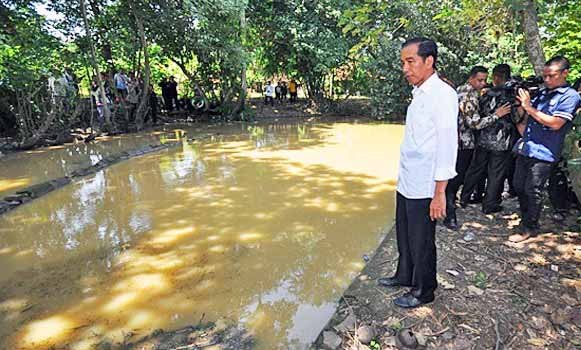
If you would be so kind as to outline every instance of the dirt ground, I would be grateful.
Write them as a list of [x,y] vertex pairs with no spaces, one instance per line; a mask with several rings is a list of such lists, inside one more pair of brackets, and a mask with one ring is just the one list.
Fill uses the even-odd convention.
[[452,231],[441,225],[437,226],[438,276],[439,285],[434,302],[412,310],[406,310],[393,306],[392,300],[405,292],[405,288],[384,288],[377,285],[376,278],[393,275],[397,261],[394,230],[390,232],[366,267],[341,298],[338,309],[315,343],[314,349],[448,349],[452,350],[485,349],[581,349],[581,229],[575,219],[580,213],[572,211],[566,222],[552,222],[549,208],[545,208],[542,220],[542,235],[517,244],[506,241],[519,221],[517,213],[518,205],[516,198],[504,200],[505,212],[492,215],[484,215],[477,204],[458,210],[458,218],[462,225],[459,231]]

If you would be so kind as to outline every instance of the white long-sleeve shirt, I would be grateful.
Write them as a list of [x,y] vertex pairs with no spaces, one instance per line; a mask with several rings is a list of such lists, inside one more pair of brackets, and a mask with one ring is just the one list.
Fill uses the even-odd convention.
[[435,190],[435,182],[448,180],[457,175],[455,170],[458,144],[457,124],[458,108],[458,98],[455,90],[443,81],[435,73],[418,87],[414,87],[412,101],[407,110],[404,138],[400,150],[400,159],[397,190],[403,196],[410,199],[418,199],[433,198]]

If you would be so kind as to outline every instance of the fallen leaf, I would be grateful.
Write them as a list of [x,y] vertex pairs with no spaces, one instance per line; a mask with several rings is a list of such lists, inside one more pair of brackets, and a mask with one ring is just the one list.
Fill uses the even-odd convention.
[[545,340],[540,338],[532,338],[527,340],[528,343],[535,346],[545,346],[546,344]]
[[468,287],[468,292],[470,296],[480,296],[484,294],[484,291],[481,289],[475,286],[471,286],[473,285],[469,286]]

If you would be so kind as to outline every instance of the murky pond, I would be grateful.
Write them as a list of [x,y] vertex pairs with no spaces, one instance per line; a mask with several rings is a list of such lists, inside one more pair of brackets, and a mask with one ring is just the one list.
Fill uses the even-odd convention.
[[184,142],[180,146],[120,163],[62,188],[0,217],[0,349],[43,349],[68,345],[70,349],[91,349],[102,340],[122,341],[129,333],[138,339],[158,328],[173,329],[204,320],[224,320],[238,324],[257,336],[258,349],[302,349],[314,339],[334,310],[336,300],[364,265],[362,255],[371,252],[391,226],[399,145],[404,127],[395,125],[338,123],[334,124],[257,126],[238,136],[226,136],[203,142]]
[[172,141],[181,136],[183,129],[179,127],[169,127],[161,130],[133,134],[101,137],[89,143],[82,142],[49,147],[9,154],[0,157],[0,197],[16,192],[28,186],[67,175],[75,170],[95,164],[107,156],[138,148],[144,145],[164,143],[168,141]]

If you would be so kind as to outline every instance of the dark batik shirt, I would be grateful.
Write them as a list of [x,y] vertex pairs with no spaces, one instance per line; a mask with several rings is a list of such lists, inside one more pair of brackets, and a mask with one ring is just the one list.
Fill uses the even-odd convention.
[[457,91],[459,103],[458,125],[459,141],[459,149],[475,149],[475,137],[473,129],[469,125],[471,120],[479,118],[478,110],[479,106],[478,107],[479,92],[468,83],[467,83],[458,87]]
[[507,95],[506,90],[500,89],[491,89],[479,99],[479,105],[480,119],[472,124],[473,128],[480,131],[477,141],[477,146],[492,151],[507,151],[511,150],[518,136],[516,126],[522,119],[518,114],[514,107],[509,115],[500,118],[494,114],[497,108],[511,100]]

